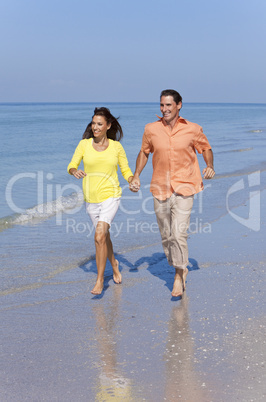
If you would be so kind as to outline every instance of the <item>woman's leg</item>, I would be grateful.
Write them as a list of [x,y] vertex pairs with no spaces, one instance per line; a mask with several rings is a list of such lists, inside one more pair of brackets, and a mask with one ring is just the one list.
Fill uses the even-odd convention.
[[109,229],[109,224],[103,221],[99,221],[96,227],[95,232],[95,239],[96,257],[97,273],[97,277],[96,284],[91,292],[91,293],[96,294],[101,294],[103,289],[104,281],[104,274],[106,265],[107,257],[112,265],[113,271],[113,276],[114,282],[118,284],[122,282],[122,276],[119,270],[119,264],[115,257],[113,252],[113,248],[110,236]]
[[110,198],[99,204],[91,204],[87,203],[86,206],[87,211],[95,227],[95,238],[96,258],[97,270],[98,272],[96,284],[92,291],[93,294],[102,294],[104,279],[104,274],[107,258],[109,259],[113,269],[113,278],[115,283],[122,283],[122,277],[119,271],[119,262],[114,258],[113,248],[110,236],[109,229],[112,221],[119,207],[120,202],[120,198]]
[[94,294],[101,294],[103,289],[104,281],[104,273],[107,259],[108,255],[107,238],[109,231],[109,224],[103,221],[99,221],[96,227],[95,232],[95,240],[96,256],[97,274],[97,278],[96,283],[91,293]]
[[119,270],[119,263],[117,259],[116,261],[113,251],[113,247],[109,232],[108,230],[107,237],[107,248],[108,258],[112,266],[113,270],[113,278],[114,282],[118,284],[122,282],[122,276]]

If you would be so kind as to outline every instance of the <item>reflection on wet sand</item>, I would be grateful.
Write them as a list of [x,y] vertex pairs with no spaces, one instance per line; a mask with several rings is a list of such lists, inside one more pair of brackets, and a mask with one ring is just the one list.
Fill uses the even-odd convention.
[[179,304],[173,307],[169,324],[169,335],[164,356],[166,373],[165,400],[172,402],[179,400],[193,402],[207,402],[211,400],[208,396],[206,385],[201,381],[200,376],[195,368],[194,345],[193,339],[190,333],[189,325],[188,300],[186,293],[185,292]]
[[118,369],[117,349],[118,335],[117,325],[119,320],[119,309],[122,290],[122,286],[115,286],[113,299],[109,306],[101,302],[92,308],[95,316],[96,326],[96,337],[98,346],[99,364],[101,371],[99,378],[99,383],[96,389],[96,397],[95,401],[107,401],[111,400],[115,401],[122,400],[134,400],[132,394],[131,381],[123,376],[122,371]]

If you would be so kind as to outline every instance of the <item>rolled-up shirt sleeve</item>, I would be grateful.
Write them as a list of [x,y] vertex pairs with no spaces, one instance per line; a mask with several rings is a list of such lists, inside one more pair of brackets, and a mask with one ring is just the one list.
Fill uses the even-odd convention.
[[211,149],[210,143],[209,142],[206,136],[203,132],[203,131],[202,127],[199,126],[199,131],[194,142],[195,149],[199,152],[198,153],[202,154],[202,151],[206,150]]
[[142,151],[147,154],[152,153],[153,153],[153,147],[151,141],[151,135],[145,126],[145,129],[142,140],[141,151]]

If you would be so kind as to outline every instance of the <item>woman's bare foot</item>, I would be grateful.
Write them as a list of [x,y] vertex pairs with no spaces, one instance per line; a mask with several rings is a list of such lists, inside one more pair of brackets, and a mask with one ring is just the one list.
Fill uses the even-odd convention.
[[171,293],[173,297],[177,297],[182,296],[183,292],[183,276],[180,276],[184,274],[179,272],[183,270],[177,269],[176,270],[176,271],[173,288],[172,293]]
[[118,260],[114,260],[116,261],[116,265],[115,269],[113,266],[113,279],[116,284],[120,284],[122,281],[122,276],[120,271],[119,270],[119,264]]
[[189,270],[188,272],[188,268],[185,268],[183,271],[183,289],[185,292],[186,286],[186,278],[188,274]]
[[103,279],[102,281],[98,280],[97,281],[92,291],[90,292],[95,295],[100,295],[102,293],[103,289]]

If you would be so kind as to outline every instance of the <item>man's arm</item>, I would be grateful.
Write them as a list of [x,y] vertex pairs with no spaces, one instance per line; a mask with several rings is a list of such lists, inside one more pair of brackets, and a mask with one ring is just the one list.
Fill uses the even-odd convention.
[[207,149],[202,152],[204,160],[207,166],[203,171],[204,179],[211,179],[214,177],[215,173],[213,163],[213,153],[211,149]]
[[136,192],[139,190],[140,186],[140,181],[139,176],[146,165],[146,164],[148,160],[149,154],[147,154],[142,151],[140,151],[137,157],[136,163],[136,167],[135,171],[134,176],[130,184],[130,190],[134,192]]

